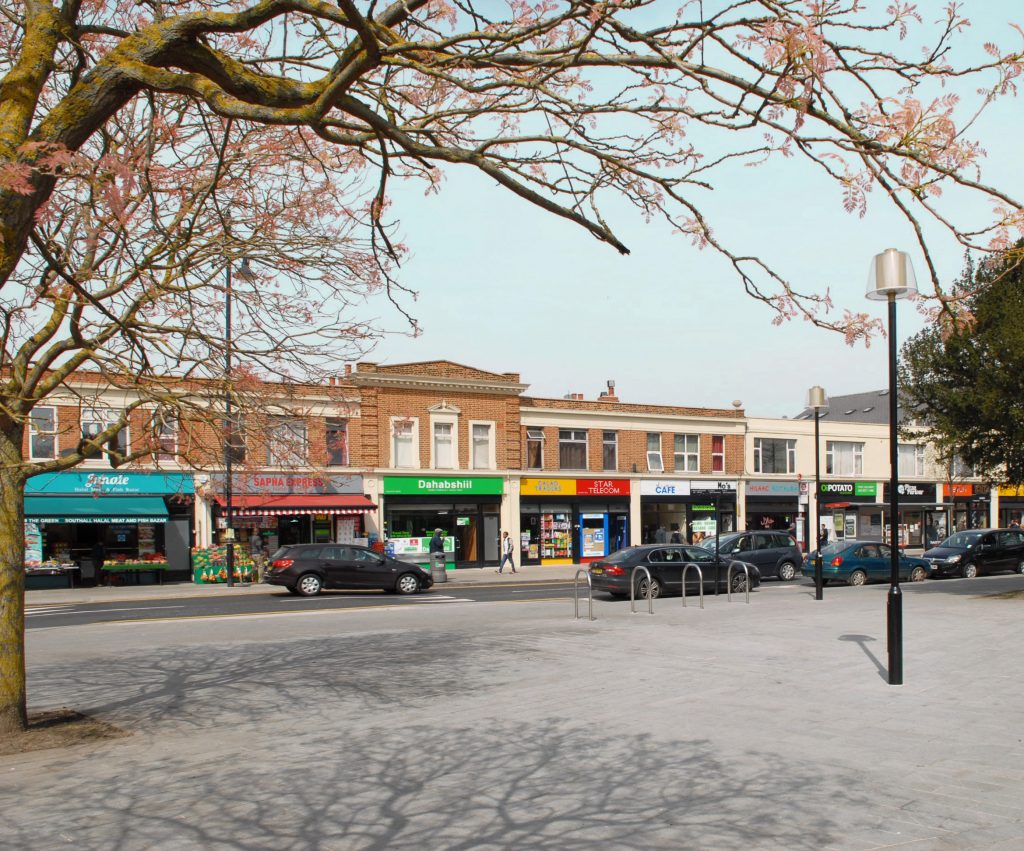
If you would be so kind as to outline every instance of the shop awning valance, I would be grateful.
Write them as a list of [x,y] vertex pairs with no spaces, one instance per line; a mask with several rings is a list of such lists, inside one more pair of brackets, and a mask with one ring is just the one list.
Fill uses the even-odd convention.
[[[301,495],[292,494],[279,496],[259,495],[240,495],[232,498],[232,513],[241,516],[316,514],[353,515],[376,510],[377,505],[363,494],[323,494]],[[227,504],[221,495],[215,499],[222,508]]]
[[168,513],[162,497],[151,497],[27,496],[25,500],[25,519],[43,523],[162,523],[167,521]]

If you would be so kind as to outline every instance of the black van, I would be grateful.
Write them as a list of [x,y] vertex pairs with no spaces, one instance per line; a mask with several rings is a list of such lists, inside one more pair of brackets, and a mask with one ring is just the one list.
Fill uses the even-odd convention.
[[943,575],[973,578],[977,575],[1001,571],[1013,571],[1024,574],[1024,532],[1020,529],[976,529],[956,532],[939,545],[924,552],[922,557],[933,565],[932,576]]

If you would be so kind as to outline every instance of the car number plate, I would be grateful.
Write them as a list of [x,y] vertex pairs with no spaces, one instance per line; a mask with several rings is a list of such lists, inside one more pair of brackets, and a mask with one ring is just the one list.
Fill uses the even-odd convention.
[[594,574],[602,574],[604,573],[604,569],[599,567],[591,568],[591,572]]

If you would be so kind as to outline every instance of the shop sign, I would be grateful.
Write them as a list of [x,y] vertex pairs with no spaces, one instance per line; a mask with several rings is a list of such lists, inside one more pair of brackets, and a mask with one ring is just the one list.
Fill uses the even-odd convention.
[[643,495],[656,496],[690,496],[690,481],[686,480],[642,480],[640,483],[640,492]]
[[714,512],[716,507],[712,504],[703,505],[705,504],[695,504],[690,506],[691,512]]
[[801,492],[801,482],[767,481],[752,481],[747,483],[745,491],[747,496],[786,496],[793,497],[798,496]]
[[951,485],[949,484],[943,484],[943,498],[958,497],[966,497],[973,496],[975,492],[973,483],[955,483]]
[[998,487],[998,495],[1001,497],[1024,497],[1024,485],[1003,485]]
[[723,481],[691,481],[690,486],[690,493],[696,495],[712,495],[718,493],[736,494],[737,486],[737,481]]
[[501,495],[504,491],[503,478],[496,477],[388,476],[384,476],[382,494],[387,495]]
[[874,501],[877,497],[877,482],[861,482],[847,481],[843,482],[832,481],[820,483],[820,494],[823,499],[830,498],[836,498],[847,501]]
[[[387,542],[387,551],[394,556],[428,554],[431,536],[422,537],[397,537],[389,538]],[[443,547],[446,554],[455,553],[455,538],[447,535],[443,540]]]
[[[901,483],[896,487],[899,500],[912,503],[934,503],[936,488],[934,484]],[[883,483],[883,502],[888,503],[890,498],[890,483]]]
[[576,479],[544,478],[522,478],[520,488],[521,494],[531,496],[576,496]]
[[576,495],[581,496],[628,496],[630,492],[630,483],[628,479],[576,479]]
[[98,472],[67,471],[34,476],[26,482],[25,494],[61,494],[116,495],[150,494],[157,495],[194,493],[194,482],[192,474],[106,471]]
[[[233,491],[237,495],[270,494],[278,495],[349,494],[363,494],[363,476],[356,475],[289,472],[274,472],[237,473],[232,475]],[[223,492],[226,476],[222,474],[214,474],[209,477],[210,484],[216,493]]]

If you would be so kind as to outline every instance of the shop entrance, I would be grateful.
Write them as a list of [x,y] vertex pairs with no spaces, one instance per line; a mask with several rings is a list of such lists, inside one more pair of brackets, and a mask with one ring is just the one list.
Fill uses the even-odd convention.
[[437,529],[441,529],[453,540],[454,550],[449,558],[454,561],[456,567],[478,567],[487,564],[497,564],[499,556],[499,503],[442,503],[426,496],[422,502],[405,499],[401,502],[386,502],[386,534],[387,538],[429,540]]

